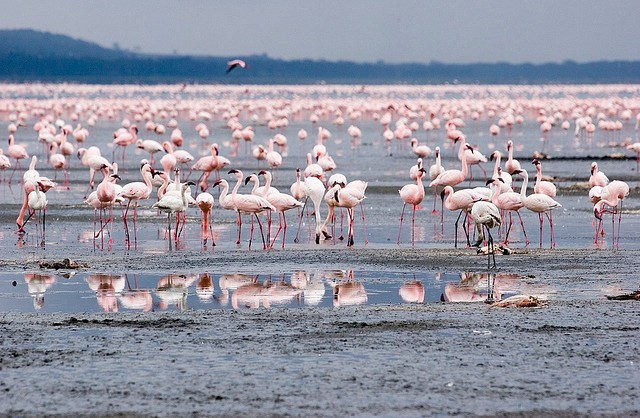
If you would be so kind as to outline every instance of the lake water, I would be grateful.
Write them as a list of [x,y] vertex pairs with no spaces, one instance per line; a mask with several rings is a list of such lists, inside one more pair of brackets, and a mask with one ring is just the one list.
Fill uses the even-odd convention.
[[[4,260],[33,260],[63,256],[73,259],[87,253],[121,258],[132,252],[162,255],[163,251],[206,251],[214,253],[248,247],[250,220],[245,216],[241,244],[235,244],[235,215],[217,206],[218,189],[208,189],[217,198],[212,220],[216,246],[201,241],[198,208],[189,208],[187,224],[178,243],[168,239],[165,216],[149,208],[155,198],[142,203],[138,212],[137,241],[126,243],[120,208],[114,209],[115,219],[111,235],[95,238],[92,209],[83,203],[90,173],[74,155],[70,158],[68,185],[49,166],[47,153],[32,126],[41,116],[88,128],[89,136],[81,146],[96,146],[111,160],[113,134],[126,118],[140,127],[139,139],[170,140],[171,127],[163,135],[144,129],[147,120],[167,126],[173,118],[183,133],[183,147],[197,158],[208,154],[212,141],[220,145],[220,154],[232,161],[219,175],[233,185],[235,178],[226,174],[229,168],[240,169],[247,175],[269,167],[252,157],[250,148],[282,133],[287,139],[287,147],[276,147],[283,155],[283,165],[273,172],[274,186],[285,192],[295,180],[295,169],[306,167],[306,155],[316,143],[319,125],[332,133],[324,143],[337,166],[336,170],[350,179],[369,182],[363,207],[366,223],[356,207],[355,246],[383,247],[396,246],[402,202],[397,191],[410,182],[408,168],[417,162],[407,139],[385,141],[380,119],[389,114],[393,131],[401,120],[419,126],[411,135],[430,147],[441,146],[444,168],[459,168],[456,145],[446,136],[445,121],[459,117],[468,142],[486,155],[498,149],[506,156],[506,142],[512,139],[516,157],[533,177],[532,155],[544,152],[543,173],[554,178],[562,208],[553,211],[557,248],[611,249],[611,217],[605,216],[605,236],[594,245],[594,217],[587,190],[573,187],[587,182],[592,160],[612,179],[626,180],[632,191],[624,203],[618,248],[640,250],[640,206],[637,195],[640,177],[633,152],[619,145],[639,141],[634,119],[640,109],[639,86],[185,86],[32,86],[0,85],[0,127],[5,133],[21,111],[25,119],[14,135],[38,161],[40,175],[58,179],[59,185],[47,193],[46,229],[44,241],[33,220],[26,225],[26,235],[16,235],[15,220],[24,196],[19,180],[28,160],[9,184],[10,169],[0,174],[0,244]],[[111,278],[83,272],[67,278],[42,272],[5,272],[1,273],[0,311],[29,311],[35,309],[66,312],[135,309],[199,309],[268,306],[335,306],[341,303],[409,303],[400,295],[424,292],[422,303],[438,302],[447,285],[460,282],[460,272],[444,272],[438,277],[400,270],[391,274],[372,271],[336,272],[336,278],[302,265],[300,271],[267,277],[248,267],[239,283],[225,288],[223,277],[236,277],[239,272],[201,273],[170,271],[159,277],[140,271],[116,271]],[[416,212],[415,246],[419,248],[451,248],[454,244],[454,222],[457,214],[445,210],[444,224],[432,213],[433,193],[429,187],[421,209]],[[313,220],[306,211],[298,228],[297,212],[289,210],[285,247],[314,245]],[[120,150],[115,157],[120,166],[121,184],[140,180],[139,162],[150,155],[129,145],[123,162]],[[252,143],[234,140],[227,123],[235,114],[240,125],[254,127],[255,136]],[[531,245],[535,249],[539,243],[538,215],[521,210]],[[494,137],[489,127],[510,113],[523,119]],[[583,129],[575,134],[576,116],[591,116],[597,130],[590,134]],[[408,207],[401,235],[401,246],[411,246],[411,211]],[[512,248],[526,247],[517,220],[509,240]],[[483,186],[486,179],[478,167],[472,168],[473,178],[463,186]],[[555,124],[549,132],[540,132],[541,116],[553,117]],[[334,238],[321,242],[324,247],[346,247],[346,241]],[[263,251],[257,225],[251,251]],[[211,133],[204,140],[194,128],[203,122]],[[424,122],[440,119],[440,129],[424,130]],[[608,129],[597,120],[620,122],[619,129]],[[362,134],[355,139],[347,132],[350,125],[358,126]],[[549,247],[549,230],[545,220],[542,246]],[[301,128],[309,132],[306,140],[297,138]],[[340,285],[346,283],[343,299],[338,300]],[[482,165],[490,174],[494,163],[489,162]],[[341,236],[339,218],[334,237]],[[569,129],[560,128],[565,119],[571,124]],[[249,194],[249,186],[242,186],[240,192]],[[281,237],[272,251],[280,251]],[[412,281],[421,283],[403,291]],[[246,295],[236,293],[243,285]],[[270,128],[269,120],[280,124]],[[45,294],[46,304],[37,296]],[[432,165],[434,156],[425,159]],[[458,238],[464,246],[462,231]]]

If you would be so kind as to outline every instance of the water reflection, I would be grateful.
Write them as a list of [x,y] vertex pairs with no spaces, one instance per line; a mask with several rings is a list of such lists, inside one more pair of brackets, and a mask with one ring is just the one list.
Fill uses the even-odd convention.
[[179,310],[185,310],[187,307],[187,302],[188,288],[199,277],[196,275],[169,274],[161,278],[158,282],[156,288],[155,293],[160,299],[158,306],[161,309],[167,309],[169,306],[173,306]]
[[[397,272],[355,271],[351,269],[325,269],[301,270],[275,275],[239,273],[217,274],[209,272],[190,274],[169,274],[161,276],[145,274],[87,274],[80,272],[64,281],[65,292],[56,291],[58,284],[53,274],[24,274],[28,294],[33,298],[33,306],[23,306],[19,293],[24,291],[17,287],[12,290],[17,297],[12,297],[11,293],[0,293],[0,312],[25,311],[44,308],[44,293],[51,294],[46,307],[49,311],[82,312],[92,311],[92,307],[83,305],[85,298],[78,292],[69,291],[75,285],[88,286],[95,294],[97,305],[93,304],[94,309],[106,312],[118,312],[123,309],[150,312],[156,310],[216,309],[228,307],[235,309],[267,309],[275,307],[336,307],[384,304],[425,304],[445,302],[474,302],[499,301],[518,294],[545,296],[550,290],[537,286],[533,286],[516,274],[501,273],[491,274],[467,272],[455,274],[439,272],[424,274]],[[5,273],[12,281],[15,276]]]
[[106,312],[118,312],[118,299],[125,287],[125,278],[119,275],[101,274],[95,274],[87,276],[86,280],[90,289],[95,292],[98,305]]
[[346,274],[346,281],[344,277],[340,282],[330,281],[329,282],[333,289],[333,299],[335,307],[366,304],[368,300],[366,291],[363,284],[360,282],[355,281],[353,270],[348,270]]
[[44,305],[44,294],[49,288],[55,284],[56,280],[54,276],[49,274],[29,273],[24,273],[24,279],[27,284],[28,293],[33,297],[33,305],[36,310],[41,309]]

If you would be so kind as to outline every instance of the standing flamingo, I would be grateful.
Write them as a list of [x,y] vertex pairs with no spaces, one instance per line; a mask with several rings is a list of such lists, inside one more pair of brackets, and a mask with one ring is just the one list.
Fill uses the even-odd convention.
[[416,208],[422,201],[424,199],[425,193],[424,187],[422,183],[422,178],[425,173],[424,168],[421,168],[418,173],[416,184],[408,184],[402,187],[399,191],[400,196],[403,201],[403,205],[400,220],[400,225],[398,234],[397,243],[399,246],[405,208],[407,204],[412,204],[412,246],[415,245],[415,212]]
[[[601,198],[594,206],[594,215],[599,222],[596,228],[596,235],[595,242],[597,242],[600,231],[604,234],[602,226],[602,214],[605,210],[604,205],[610,206],[612,215],[612,248],[617,248],[619,243],[621,218],[622,214],[622,202],[629,194],[630,190],[628,184],[622,181],[614,180],[604,187],[602,189]],[[618,216],[617,240],[616,241],[615,218],[616,212]]]
[[[493,228],[501,225],[501,219],[498,208],[493,203],[484,201],[480,201],[473,204],[471,211],[471,216],[475,223],[478,230],[478,239],[474,246],[479,246],[483,240],[483,227],[486,231],[488,236],[487,242],[488,248],[488,269],[496,268],[495,257],[495,250],[493,238],[490,231]],[[491,265],[491,258],[493,261],[493,265]]]
[[[437,146],[435,149],[435,156],[436,154],[435,164],[429,168],[429,174],[430,180],[434,180],[445,170],[441,163],[440,147]],[[434,204],[432,214],[437,214],[436,206],[437,196],[437,186],[433,186],[434,194]]]
[[20,160],[23,159],[29,158],[28,154],[25,147],[21,145],[15,144],[15,140],[13,135],[9,135],[7,153],[9,157],[16,160],[16,164],[9,179],[8,183],[10,184],[16,169],[20,166]]
[[210,193],[206,192],[201,192],[196,198],[196,204],[201,211],[201,227],[202,233],[203,243],[206,247],[209,235],[211,237],[212,245],[215,246],[215,241],[212,229],[211,222],[211,215],[212,209],[214,205],[214,198]]
[[[466,158],[461,158],[461,170],[453,169],[445,170],[432,181],[429,185],[429,187],[433,187],[436,191],[438,186],[446,186],[448,185],[452,187],[457,185],[464,181],[467,176],[468,172],[468,167]],[[443,223],[444,201],[443,201],[441,206],[441,223]],[[471,148],[467,143],[466,145],[467,148]],[[462,149],[462,142],[460,147]]]
[[[242,171],[236,169],[232,169],[227,173],[236,175],[237,182],[232,192],[232,200],[235,207],[239,214],[239,221],[241,226],[241,214],[246,214],[253,215],[258,223],[263,241],[263,248],[266,249],[266,244],[264,237],[262,225],[257,215],[265,211],[276,211],[275,207],[272,205],[265,199],[263,197],[251,194],[238,194],[237,192],[243,177]],[[249,248],[251,248],[254,227],[253,226],[253,217],[249,241]]]
[[[304,183],[307,195],[307,199],[311,198],[314,208],[314,212],[316,224],[315,231],[315,240],[316,244],[320,244],[320,234],[323,234],[327,238],[329,237],[322,227],[323,224],[320,212],[321,205],[325,192],[325,186],[319,178],[313,175],[305,178]],[[300,218],[298,229],[298,237],[301,220],[303,218]],[[297,236],[296,238],[295,242],[297,242]],[[306,199],[305,201],[305,207],[306,205]]]
[[114,137],[113,142],[112,160],[115,160],[115,152],[118,147],[123,147],[122,158],[123,164],[124,164],[126,148],[129,145],[136,143],[137,135],[139,131],[136,125],[131,125],[128,130],[129,131],[122,129],[115,132],[113,136]]
[[528,246],[529,242],[521,215],[520,215],[519,210],[524,207],[522,200],[521,193],[517,193],[512,191],[504,192],[501,186],[502,180],[501,178],[494,178],[487,181],[487,185],[493,184],[494,188],[491,201],[503,212],[509,215],[509,224],[503,241],[504,245],[508,244],[508,238],[513,223],[512,218],[512,211],[516,213],[519,219],[524,236],[526,245]]
[[[339,207],[347,208],[348,219],[349,221],[347,241],[347,246],[350,247],[354,245],[354,207],[362,202],[366,197],[364,194],[364,189],[366,189],[366,182],[363,189],[360,185],[353,185],[350,187],[346,186],[342,188],[338,186],[337,190],[335,192],[335,197],[336,205]],[[424,196],[424,188],[422,188],[423,192],[423,198]]]
[[536,169],[536,181],[534,187],[534,193],[540,193],[548,195],[550,197],[556,197],[557,190],[555,185],[551,182],[542,180],[542,165],[540,161],[535,158],[532,162]]
[[528,182],[528,174],[526,170],[516,170],[513,174],[521,174],[524,178],[524,183],[521,190],[521,196],[524,207],[538,214],[539,217],[540,249],[542,245],[543,214],[547,217],[550,227],[550,244],[551,248],[555,248],[556,244],[554,239],[553,224],[551,210],[555,208],[562,207],[562,205],[549,196],[541,193],[535,193],[527,196],[526,193]]
[[180,198],[174,194],[165,194],[162,198],[152,205],[152,207],[167,213],[168,223],[169,244],[171,249],[171,214],[175,212],[176,222],[176,228],[174,232],[174,240],[178,241],[179,237],[178,228],[177,224],[179,223],[179,213],[185,212],[188,208],[187,191],[190,186],[196,184],[193,182],[188,182],[181,185],[181,192]]
[[508,139],[507,146],[508,155],[508,159],[505,163],[505,169],[509,174],[513,175],[515,171],[520,170],[521,166],[519,161],[513,158],[513,141]]
[[450,186],[446,185],[441,193],[441,198],[446,208],[451,211],[460,211],[455,222],[454,247],[457,248],[458,228],[459,221],[462,213],[465,213],[465,218],[463,221],[463,228],[467,241],[467,245],[471,246],[469,239],[469,234],[466,228],[466,222],[474,203],[483,200],[488,200],[484,195],[471,189],[464,189],[456,191]]
[[137,208],[139,200],[145,200],[149,198],[153,188],[151,180],[153,176],[153,170],[150,164],[146,163],[142,165],[140,170],[144,181],[142,182],[138,181],[129,183],[124,185],[119,195],[121,198],[129,200],[123,215],[123,219],[125,230],[127,243],[130,243],[130,238],[127,220],[128,212],[133,200],[134,203],[133,212],[134,238],[134,242],[137,242],[136,219],[137,221]]
[[598,170],[598,164],[594,161],[591,165],[591,172],[590,177],[588,183],[590,188],[593,188],[595,186],[605,187],[609,182],[608,178],[604,172]]

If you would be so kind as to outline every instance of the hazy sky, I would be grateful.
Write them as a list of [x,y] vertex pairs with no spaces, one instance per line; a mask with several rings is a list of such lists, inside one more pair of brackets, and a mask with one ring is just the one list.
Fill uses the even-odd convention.
[[368,63],[382,60],[389,63],[439,61],[445,63],[498,62],[524,63],[560,62],[567,60],[582,62],[601,60],[640,60],[640,0],[369,0],[227,0],[221,1],[141,0],[1,0],[0,29],[28,28],[62,34],[110,47],[116,43],[122,48],[148,53],[235,56],[267,53],[271,58],[345,60]]

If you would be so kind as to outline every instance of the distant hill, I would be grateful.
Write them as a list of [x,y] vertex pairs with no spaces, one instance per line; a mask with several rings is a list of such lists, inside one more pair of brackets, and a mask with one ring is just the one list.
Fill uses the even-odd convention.
[[[239,84],[305,84],[328,83],[377,84],[437,84],[448,83],[481,84],[618,83],[640,83],[640,61],[606,61],[586,63],[566,62],[558,64],[448,64],[433,62],[429,64],[410,63],[404,64],[333,62],[322,60],[277,60],[264,55],[240,57],[212,57],[142,54],[124,50],[104,48],[97,44],[71,38],[69,36],[26,30],[0,30],[0,81],[27,82],[135,83],[216,83]],[[227,60],[242,57],[248,64],[248,68],[225,73]]]

